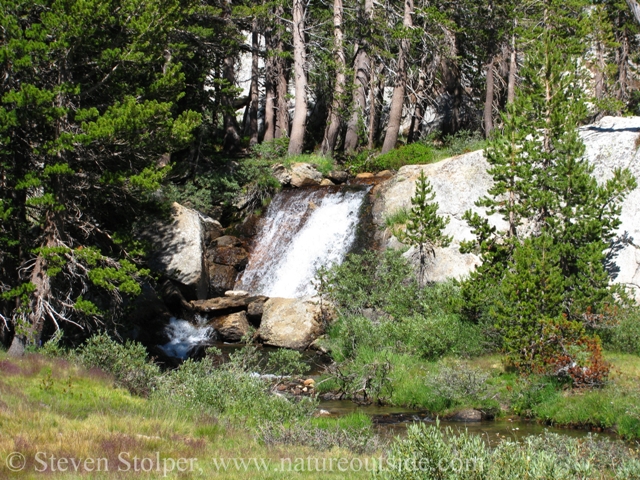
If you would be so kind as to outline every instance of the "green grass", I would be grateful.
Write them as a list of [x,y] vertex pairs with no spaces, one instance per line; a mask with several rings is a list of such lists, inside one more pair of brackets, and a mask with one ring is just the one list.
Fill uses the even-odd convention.
[[303,154],[299,155],[286,156],[279,160],[287,167],[288,167],[295,163],[307,163],[313,165],[318,171],[324,175],[327,175],[331,171],[335,169],[335,164],[333,158],[312,154]]
[[[37,452],[46,452],[47,458],[106,458],[109,471],[86,473],[81,478],[120,478],[127,477],[160,478],[163,473],[133,471],[133,457],[148,458],[155,462],[157,451],[162,459],[197,458],[194,472],[168,472],[166,478],[266,478],[281,479],[290,478],[291,472],[279,472],[274,469],[282,464],[280,459],[311,457],[321,459],[344,457],[350,460],[357,455],[343,448],[320,449],[296,445],[266,445],[255,439],[255,430],[244,426],[243,420],[211,415],[204,409],[181,408],[175,396],[147,399],[133,396],[126,390],[114,387],[114,378],[97,370],[87,370],[67,361],[31,354],[21,359],[8,359],[4,353],[0,354],[0,478],[36,478],[39,474],[35,469],[44,467],[35,460]],[[262,458],[271,465],[268,472],[251,463],[247,472],[232,465],[222,472],[213,459]],[[367,476],[367,472],[341,472],[336,469],[332,472],[301,471],[295,474],[301,478],[359,478]],[[330,419],[311,419],[325,428],[357,428],[365,425],[368,419],[352,417],[337,421]],[[27,466],[22,472],[10,473],[4,462],[11,452],[21,452],[27,458]],[[131,461],[131,471],[119,473],[118,468],[127,468],[118,456],[126,451]],[[53,472],[49,470],[48,478],[76,478],[80,476],[71,472]]]
[[[610,381],[604,388],[592,390],[567,390],[552,380],[534,376],[521,377],[512,372],[506,371],[498,355],[488,355],[461,360],[450,356],[434,362],[409,354],[387,352],[384,357],[391,365],[385,400],[388,404],[426,410],[437,416],[446,417],[462,409],[474,408],[496,416],[521,416],[552,425],[614,431],[626,439],[640,440],[640,357],[628,354],[607,353],[606,358],[612,364],[613,372]],[[381,358],[380,351],[370,348],[360,348],[356,360],[365,365]],[[478,375],[485,385],[476,394],[469,394],[468,375]],[[323,392],[337,389],[339,385],[334,379],[318,383],[319,390]],[[348,364],[347,368],[357,371],[356,367]]]
[[446,137],[438,141],[430,139],[401,146],[385,154],[380,155],[375,151],[364,151],[346,160],[345,168],[353,174],[369,171],[376,172],[384,170],[396,170],[406,165],[427,164],[434,163],[451,157],[485,148],[486,142],[476,133],[462,131],[455,135]]
[[410,209],[407,207],[401,207],[385,217],[384,222],[387,227],[393,229],[398,227],[402,227],[409,221]]

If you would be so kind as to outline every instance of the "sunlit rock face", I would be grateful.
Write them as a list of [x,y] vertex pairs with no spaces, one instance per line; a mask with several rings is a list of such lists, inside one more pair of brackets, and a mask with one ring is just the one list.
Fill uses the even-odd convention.
[[[374,209],[375,218],[379,225],[384,225],[384,218],[401,208],[410,206],[410,200],[414,193],[416,181],[422,170],[428,178],[433,187],[439,207],[438,213],[449,217],[450,221],[445,233],[453,237],[452,245],[443,249],[436,249],[436,256],[425,271],[426,281],[442,281],[448,278],[463,278],[481,261],[473,254],[461,254],[458,249],[461,241],[473,238],[471,230],[461,217],[467,209],[482,212],[481,208],[475,206],[475,202],[486,194],[493,181],[487,172],[488,165],[481,150],[427,165],[413,165],[402,167],[395,176],[386,183],[375,202]],[[611,177],[615,168],[629,168],[636,178],[640,180],[640,155],[638,148],[640,144],[640,117],[605,117],[596,124],[581,127],[580,134],[586,146],[586,156],[594,167],[593,174],[599,182],[604,182]],[[622,222],[618,230],[620,241],[617,246],[619,250],[613,271],[614,282],[630,285],[635,290],[636,297],[640,298],[640,289],[632,285],[640,285],[640,253],[630,242],[634,239],[640,242],[640,189],[635,189],[624,201],[620,218]],[[383,240],[385,245],[391,247],[401,246],[388,230]],[[506,224],[498,215],[490,217],[490,223],[500,228],[505,228]],[[409,257],[416,257],[412,249],[405,254]]]

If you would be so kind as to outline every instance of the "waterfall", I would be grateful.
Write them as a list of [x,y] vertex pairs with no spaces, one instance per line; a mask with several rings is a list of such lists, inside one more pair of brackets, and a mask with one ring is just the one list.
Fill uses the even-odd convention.
[[171,317],[170,322],[166,327],[165,331],[170,341],[159,347],[169,356],[184,359],[188,358],[190,353],[195,347],[209,345],[215,337],[215,333],[211,327],[206,325],[207,318],[197,316],[195,325],[186,320]]
[[264,218],[247,266],[236,288],[272,297],[297,298],[316,294],[312,281],[318,268],[341,262],[354,244],[361,209],[367,190],[361,187],[325,187],[294,190],[277,193],[269,206]]

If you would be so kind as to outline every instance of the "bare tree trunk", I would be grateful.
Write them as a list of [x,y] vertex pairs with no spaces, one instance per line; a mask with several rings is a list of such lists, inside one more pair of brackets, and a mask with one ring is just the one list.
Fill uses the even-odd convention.
[[[406,83],[406,63],[410,45],[408,38],[403,38],[401,42],[394,89],[391,104],[388,124],[381,152],[383,154],[393,149],[396,145],[402,118],[402,111],[404,102]],[[403,25],[406,29],[412,27],[413,0],[404,0],[404,10]]]
[[487,66],[486,81],[486,95],[484,109],[484,124],[485,138],[489,138],[490,134],[493,129],[493,110],[494,88],[494,67],[495,57],[492,57]]
[[597,63],[594,76],[595,98],[599,100],[603,99],[605,92],[605,74],[604,74],[606,66],[604,58],[603,46],[602,42],[598,41],[596,47],[596,61]]
[[[517,54],[515,38],[515,34],[512,34],[511,43],[510,61],[509,70],[508,82],[507,87],[507,104],[510,104],[514,102],[515,98],[516,70],[517,72]],[[516,25],[516,20],[514,20],[514,29]]]
[[445,31],[445,35],[449,50],[449,56],[442,59],[442,71],[445,88],[452,100],[451,111],[449,116],[443,127],[443,133],[448,134],[454,134],[460,129],[461,121],[460,117],[463,97],[463,90],[460,78],[460,71],[455,59],[457,55],[457,50],[456,39],[454,33],[449,31]]
[[[276,87],[277,105],[275,136],[276,138],[289,137],[289,113],[287,96],[288,94],[288,84],[289,74],[287,62],[284,56],[284,45],[281,34],[278,32],[276,46],[276,56],[275,60],[277,67],[275,71],[277,83]],[[276,17],[279,18],[284,14],[284,10],[282,6],[276,7]]]
[[[366,107],[367,89],[369,86],[371,75],[371,66],[368,51],[368,42],[362,38],[356,49],[356,55],[354,63],[354,87],[352,113],[347,126],[344,149],[348,153],[352,153],[358,147],[360,126],[363,118]],[[361,20],[370,26],[370,21],[373,14],[373,0],[365,0],[364,5],[364,14]]]
[[[274,55],[269,55],[266,61],[265,70],[265,108],[264,131],[263,141],[267,142],[272,141],[275,137],[275,99],[276,97],[274,77],[276,66]],[[266,37],[265,41],[266,45],[270,46],[270,38]]]
[[623,33],[621,37],[616,39],[620,45],[616,51],[616,63],[618,67],[618,77],[617,81],[618,85],[618,89],[617,96],[619,100],[625,101],[627,97],[628,69],[629,43],[626,33]]
[[[223,142],[223,150],[229,153],[233,152],[239,147],[240,141],[240,128],[237,121],[235,111],[233,94],[226,93],[222,95],[221,105],[222,103],[224,137]],[[228,89],[235,87],[235,57],[231,54],[224,58],[224,63],[222,75]],[[231,0],[225,0],[225,6],[223,15],[226,23],[231,24]]]
[[421,71],[419,80],[414,97],[413,104],[414,102],[414,111],[412,116],[411,123],[407,140],[408,143],[412,143],[418,140],[420,137],[422,129],[422,122],[424,114],[424,110],[423,105],[424,101],[425,77],[422,71]]
[[367,148],[371,150],[374,148],[378,121],[378,105],[376,101],[379,82],[379,73],[377,68],[372,65],[369,92],[369,123]]
[[289,107],[287,98],[288,92],[288,73],[286,60],[282,58],[278,58],[277,61],[278,65],[277,88],[277,104],[275,138],[288,137],[289,135],[289,124],[290,120],[289,113]]
[[291,155],[301,154],[303,147],[307,116],[307,77],[305,69],[306,65],[306,47],[304,35],[305,25],[305,9],[303,0],[293,0],[293,28],[294,62],[295,107],[288,152]]
[[[224,134],[223,148],[225,152],[233,152],[239,147],[240,141],[240,128],[236,118],[233,99],[231,95],[225,93],[223,100],[223,110]],[[235,59],[232,57],[225,57],[224,64],[223,77],[227,82],[228,87],[235,87]]]
[[[46,261],[43,255],[38,255],[35,262],[30,278],[30,283],[34,285],[35,289],[31,294],[31,299],[29,307],[29,312],[21,325],[16,325],[16,331],[10,347],[7,353],[9,356],[18,357],[24,355],[25,347],[30,343],[38,344],[43,330],[46,313],[46,306],[51,295],[51,290],[50,279],[47,273],[47,268]],[[52,217],[55,214],[49,214],[45,223],[48,233],[43,247],[53,247],[58,245],[55,239],[56,228]]]
[[343,45],[343,34],[342,30],[343,12],[343,5],[342,0],[334,0],[334,53],[337,65],[336,77],[332,104],[330,110],[321,149],[323,155],[332,155],[334,150],[339,132],[341,128],[341,112],[343,108],[343,104],[346,80],[345,73],[346,63]]
[[258,117],[259,95],[258,89],[259,71],[259,43],[257,19],[254,18],[252,28],[252,60],[250,94],[249,121],[250,145],[252,146],[258,143]]
[[626,0],[626,2],[631,10],[634,17],[637,23],[640,24],[640,4],[635,0]]

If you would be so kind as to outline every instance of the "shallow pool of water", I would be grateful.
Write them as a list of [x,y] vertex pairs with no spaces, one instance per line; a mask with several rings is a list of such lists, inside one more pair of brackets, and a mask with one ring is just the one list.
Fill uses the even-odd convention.
[[[426,412],[399,407],[370,405],[366,406],[360,406],[350,401],[344,400],[320,401],[319,408],[328,411],[331,415],[340,416],[355,412],[361,412],[370,416],[378,433],[384,437],[402,436],[409,425],[420,422],[436,426],[436,420]],[[583,429],[561,428],[542,425],[534,422],[522,420],[499,419],[476,422],[459,422],[440,420],[439,424],[440,428],[451,427],[455,433],[459,431],[480,435],[490,444],[495,444],[505,439],[517,440],[532,435],[540,435],[546,431],[577,438],[585,437],[593,432]],[[610,432],[602,432],[597,435],[618,440],[618,436]]]

